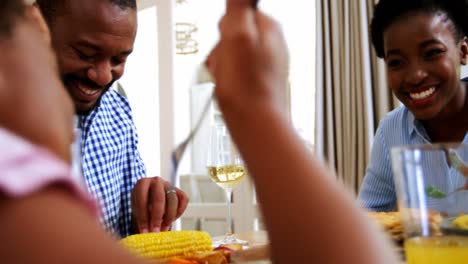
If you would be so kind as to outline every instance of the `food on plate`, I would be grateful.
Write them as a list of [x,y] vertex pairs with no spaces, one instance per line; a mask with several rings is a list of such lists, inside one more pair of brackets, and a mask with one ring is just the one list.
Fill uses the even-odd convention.
[[456,228],[463,229],[467,229],[468,231],[468,215],[465,214],[457,217],[452,221],[451,226],[451,227]]
[[[391,238],[395,242],[399,243],[403,242],[404,236],[403,230],[402,217],[420,218],[421,212],[415,209],[409,209],[405,211],[405,215],[400,212],[370,212],[368,213],[378,224]],[[427,213],[429,224],[430,231],[434,234],[440,234],[440,228],[443,218],[441,214],[437,212],[433,211],[428,211]],[[420,220],[415,222],[421,222]]]
[[223,249],[232,251],[236,251],[241,250],[243,249],[243,245],[241,244],[236,243],[232,244],[222,244],[214,250],[219,249]]
[[[409,222],[416,223],[418,224],[411,226],[407,227],[410,228],[421,229],[421,223],[429,222],[429,229],[431,234],[434,235],[438,235],[442,234],[441,230],[440,228],[444,219],[443,214],[434,210],[429,209],[423,213],[418,209],[407,209],[403,212],[407,212],[401,216],[404,218],[408,218],[413,219],[413,220]],[[426,216],[427,214],[427,221],[423,221],[422,216]],[[411,230],[407,231],[411,233]]]
[[428,186],[426,189],[426,193],[428,197],[436,198],[441,199],[446,197],[446,193],[438,188],[434,186]]
[[225,264],[229,263],[229,252],[227,256],[225,252],[221,251],[210,251],[208,252],[200,252],[196,253],[189,257],[179,257],[173,258],[168,261],[168,264]]
[[393,241],[398,242],[402,242],[404,238],[403,235],[403,230],[400,217],[400,213],[398,212],[369,212],[369,214],[385,232],[385,233],[389,235]]
[[151,259],[160,260],[168,260],[174,258],[187,258],[203,252],[212,252],[212,241],[210,236],[207,232],[186,230],[184,231],[171,231],[155,233],[136,234],[136,235],[129,236],[121,240],[120,243],[131,251],[140,256]]
[[169,264],[225,264],[229,263],[231,252],[236,250],[232,247],[220,247],[213,250],[211,238],[208,233],[201,231],[195,231],[188,230],[184,231],[171,231],[156,233],[136,234],[123,239],[119,242],[131,251],[138,255],[148,259],[164,261]]
[[198,264],[198,262],[193,260],[189,260],[181,258],[174,258],[170,260],[166,263],[169,264]]

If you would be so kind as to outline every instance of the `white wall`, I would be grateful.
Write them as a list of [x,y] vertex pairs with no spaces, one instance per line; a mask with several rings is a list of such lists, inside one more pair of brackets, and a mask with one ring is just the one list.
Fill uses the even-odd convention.
[[133,52],[128,59],[125,72],[120,81],[129,99],[133,112],[134,121],[137,128],[140,141],[139,150],[147,169],[148,176],[157,176],[161,175],[160,167],[159,115],[158,64],[157,8],[154,6],[138,12],[138,24],[139,26]]
[[461,78],[463,78],[468,77],[468,66],[463,66],[461,69]]

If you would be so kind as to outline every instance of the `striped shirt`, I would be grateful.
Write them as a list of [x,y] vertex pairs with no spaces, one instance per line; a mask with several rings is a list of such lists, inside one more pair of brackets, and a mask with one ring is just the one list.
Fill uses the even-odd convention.
[[101,221],[106,229],[115,235],[122,237],[129,235],[131,231],[131,191],[138,180],[146,175],[146,170],[137,148],[138,140],[136,129],[133,120],[130,106],[126,98],[119,94],[111,88],[102,97],[99,105],[86,116],[81,116],[78,124],[81,129],[82,169],[88,190],[99,202],[102,209],[102,217]]
[[[396,210],[397,204],[397,200],[391,164],[391,156],[390,151],[392,147],[405,145],[424,144],[430,144],[431,141],[423,126],[405,106],[401,106],[386,115],[386,116],[380,123],[376,133],[372,147],[370,159],[366,172],[363,183],[360,190],[358,198],[362,206],[373,211],[392,211]],[[442,170],[441,174],[448,172],[450,178],[453,182],[464,181],[456,171],[448,168],[440,168],[441,161],[436,160],[444,157],[434,157],[434,160],[428,160],[422,164],[433,170]],[[448,192],[452,191],[450,186],[444,186],[446,181],[443,177],[434,177],[430,179],[424,179],[431,185],[440,187],[443,191]],[[468,132],[464,138],[463,143],[468,143]],[[432,175],[439,175],[436,172]]]

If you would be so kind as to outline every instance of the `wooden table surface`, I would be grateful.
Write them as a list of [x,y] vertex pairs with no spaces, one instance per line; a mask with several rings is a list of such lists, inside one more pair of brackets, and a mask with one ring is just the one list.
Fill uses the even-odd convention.
[[[245,264],[269,264],[272,262],[264,257],[269,254],[267,254],[268,238],[266,231],[250,231],[248,232],[244,232],[235,234],[236,237],[242,240],[248,241],[247,247],[242,251],[236,253],[239,260],[232,263]],[[213,240],[215,240],[223,237],[214,237]]]
[[[251,231],[249,232],[244,232],[236,234],[237,239],[238,238],[249,242],[248,247],[250,248],[259,247],[263,246],[268,245],[268,236],[266,231]],[[272,262],[268,260],[264,260],[262,261],[257,261],[237,262],[234,263],[262,264],[268,264]],[[403,259],[401,263],[401,264],[405,264],[406,263]],[[401,254],[401,252],[398,253]]]
[[266,231],[252,231],[248,232],[244,232],[236,234],[236,237],[242,240],[248,241],[249,242],[248,246],[251,247],[265,245],[269,244],[268,243],[268,236]]

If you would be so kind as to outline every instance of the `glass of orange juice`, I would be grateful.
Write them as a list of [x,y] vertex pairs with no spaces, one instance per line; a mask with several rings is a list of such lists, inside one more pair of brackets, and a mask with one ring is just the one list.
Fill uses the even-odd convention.
[[[468,263],[468,221],[464,220],[468,218],[468,176],[464,170],[468,159],[468,145],[462,144],[428,144],[397,147],[392,149],[392,165],[398,201],[398,206],[401,213],[405,236],[405,249],[407,264],[423,264],[442,263],[446,264],[459,263]],[[465,227],[463,221],[467,222]]]

